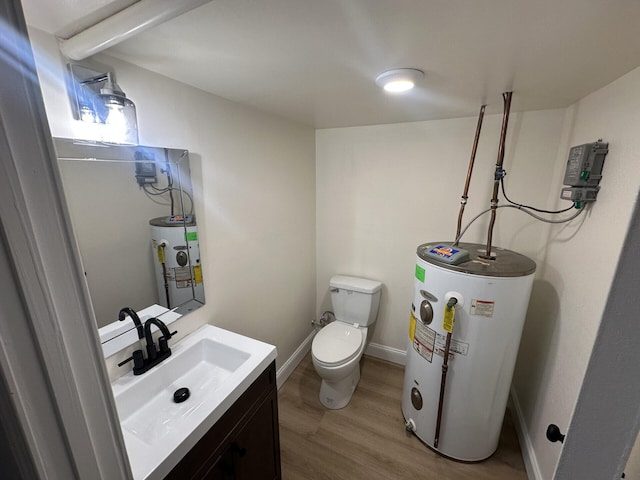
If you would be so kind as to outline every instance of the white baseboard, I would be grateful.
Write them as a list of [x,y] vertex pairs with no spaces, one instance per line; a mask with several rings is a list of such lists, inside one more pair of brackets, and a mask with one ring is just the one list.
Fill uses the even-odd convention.
[[305,356],[310,351],[312,342],[316,332],[315,328],[309,335],[289,358],[284,363],[277,371],[276,378],[277,388],[279,389],[289,377]]
[[406,351],[374,343],[370,343],[365,350],[365,354],[373,357],[381,359],[400,365],[404,366],[406,363]]
[[530,480],[543,480],[533,445],[531,440],[517,395],[513,387],[511,388],[509,405],[512,413],[514,414],[513,419],[516,432],[518,437],[527,475]]

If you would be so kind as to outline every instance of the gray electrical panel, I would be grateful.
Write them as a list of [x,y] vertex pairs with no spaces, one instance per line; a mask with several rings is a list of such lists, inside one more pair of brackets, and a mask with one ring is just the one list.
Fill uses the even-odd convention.
[[157,182],[156,169],[156,164],[153,162],[143,162],[137,161],[135,164],[135,175],[137,182],[140,186],[147,184],[154,184]]
[[575,202],[588,202],[595,201],[599,190],[599,185],[594,187],[564,187],[561,192],[561,198],[565,200],[569,200]]
[[605,158],[608,152],[608,144],[600,139],[598,141],[577,146],[572,147],[570,150],[565,172],[563,184],[567,186],[561,190],[561,198],[563,199],[581,203],[595,201],[599,190],[599,184],[602,177],[602,171]]

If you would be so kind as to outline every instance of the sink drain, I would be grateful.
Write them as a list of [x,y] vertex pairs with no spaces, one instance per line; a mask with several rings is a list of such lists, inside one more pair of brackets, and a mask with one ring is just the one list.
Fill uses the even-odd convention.
[[176,390],[173,395],[173,399],[175,403],[181,403],[185,401],[189,398],[190,394],[190,390],[186,387],[183,387]]

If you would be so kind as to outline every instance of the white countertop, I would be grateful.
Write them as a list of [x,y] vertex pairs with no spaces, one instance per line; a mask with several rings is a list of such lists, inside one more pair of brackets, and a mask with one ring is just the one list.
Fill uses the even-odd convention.
[[[162,479],[222,416],[229,408],[276,358],[277,352],[274,346],[209,325],[205,325],[170,347],[173,354],[161,363],[142,375],[135,376],[130,372],[114,381],[112,387],[121,423],[124,438],[134,478],[138,480]],[[189,387],[192,396],[185,402],[179,404],[173,403],[173,391],[184,386]]]

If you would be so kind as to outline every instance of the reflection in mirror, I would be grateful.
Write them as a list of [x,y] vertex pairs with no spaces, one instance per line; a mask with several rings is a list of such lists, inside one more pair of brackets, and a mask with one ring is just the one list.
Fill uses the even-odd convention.
[[188,151],[168,148],[99,144],[60,138],[54,138],[63,187],[103,345],[127,331],[133,331],[133,341],[137,340],[133,323],[128,317],[122,322],[117,321],[120,308],[129,307],[139,312],[142,321],[151,316],[160,316],[167,323],[203,305],[204,295],[197,226],[190,175]]

